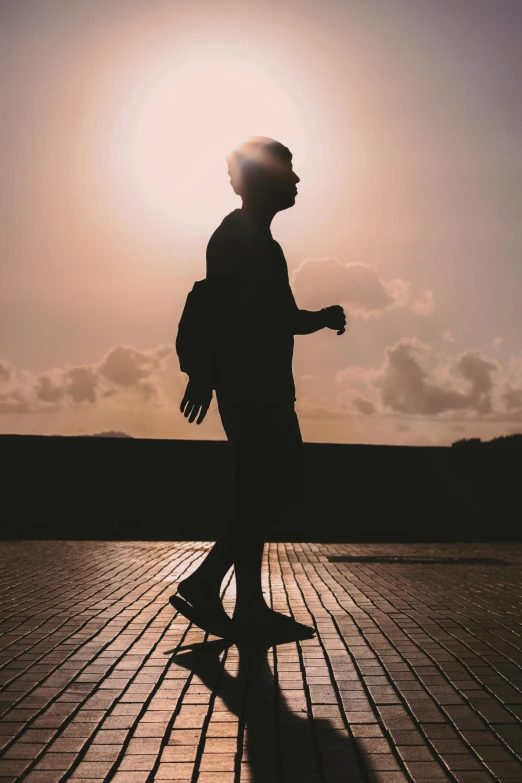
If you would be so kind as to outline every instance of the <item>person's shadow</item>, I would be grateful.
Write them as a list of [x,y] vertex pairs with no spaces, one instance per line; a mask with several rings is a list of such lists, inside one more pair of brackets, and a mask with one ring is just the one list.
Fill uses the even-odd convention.
[[[272,644],[238,647],[237,676],[227,673],[219,656],[231,646],[222,640],[192,644],[188,653],[184,647],[172,657],[173,662],[193,672],[226,707],[231,713],[239,718],[239,754],[243,750],[242,758],[236,755],[236,774],[240,763],[247,766],[248,775],[241,774],[241,780],[249,780],[255,783],[276,783],[280,781],[304,781],[322,783],[337,781],[363,782],[368,779],[362,752],[346,728],[333,726],[330,720],[309,715],[306,708],[300,707],[302,714],[296,714],[282,694],[274,679],[267,655]],[[305,693],[302,687],[296,686],[296,695]]]

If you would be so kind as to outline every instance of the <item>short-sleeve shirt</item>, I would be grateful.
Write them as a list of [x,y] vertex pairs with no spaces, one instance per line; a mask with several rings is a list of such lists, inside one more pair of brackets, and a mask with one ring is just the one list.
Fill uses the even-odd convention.
[[268,232],[261,234],[249,225],[248,218],[242,210],[236,209],[226,217],[210,239],[207,249],[207,278],[214,301],[215,323],[222,337],[219,366],[215,382],[216,395],[225,401],[290,402],[295,401],[295,388],[292,370],[294,339],[294,327],[297,308],[289,282],[287,262],[281,247]]

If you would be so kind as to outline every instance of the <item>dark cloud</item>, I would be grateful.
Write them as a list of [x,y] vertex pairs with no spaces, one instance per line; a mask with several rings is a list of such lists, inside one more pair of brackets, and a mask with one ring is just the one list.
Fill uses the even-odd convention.
[[503,393],[502,398],[506,408],[509,411],[522,411],[522,388],[514,388],[508,385],[506,391]]
[[475,409],[479,413],[490,413],[492,410],[491,396],[494,388],[494,383],[491,376],[498,368],[495,363],[487,359],[477,351],[468,351],[460,357],[455,366],[455,372],[463,377],[470,385],[470,390],[467,397],[469,403],[468,407]]
[[63,391],[48,374],[43,373],[37,377],[37,380],[34,389],[36,397],[44,402],[54,403],[60,401],[63,396]]
[[376,412],[376,407],[374,403],[370,400],[360,397],[355,397],[353,400],[353,404],[356,409],[361,413],[366,415],[370,415]]
[[11,377],[13,372],[13,367],[9,363],[4,360],[0,360],[0,383],[8,382]]
[[435,415],[454,410],[469,409],[482,414],[490,413],[492,409],[491,397],[494,386],[491,375],[498,367],[476,351],[469,351],[463,354],[452,368],[453,373],[466,381],[469,389],[465,392],[444,386],[430,375],[421,365],[420,358],[426,347],[415,340],[404,340],[387,349],[387,359],[381,375],[375,382],[381,391],[383,405],[397,412],[408,414]]
[[88,402],[92,404],[96,403],[96,387],[98,379],[95,370],[89,366],[77,366],[69,369],[63,374],[64,386],[64,390],[72,399],[76,403]]

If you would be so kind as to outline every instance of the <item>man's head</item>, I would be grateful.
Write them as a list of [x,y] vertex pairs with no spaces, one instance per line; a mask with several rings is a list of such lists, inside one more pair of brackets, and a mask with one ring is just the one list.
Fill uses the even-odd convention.
[[236,194],[240,195],[244,202],[253,203],[270,207],[275,212],[294,206],[297,190],[296,185],[300,180],[292,169],[292,154],[288,148],[275,140],[265,137],[256,136],[249,139],[226,157],[231,184]]

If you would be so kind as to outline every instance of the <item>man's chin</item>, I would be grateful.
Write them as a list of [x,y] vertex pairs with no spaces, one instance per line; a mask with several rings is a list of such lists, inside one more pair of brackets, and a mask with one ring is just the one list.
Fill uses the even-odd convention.
[[295,205],[295,201],[296,199],[294,195],[292,195],[292,196],[288,198],[281,202],[281,206],[279,207],[279,211],[281,211],[289,208]]

